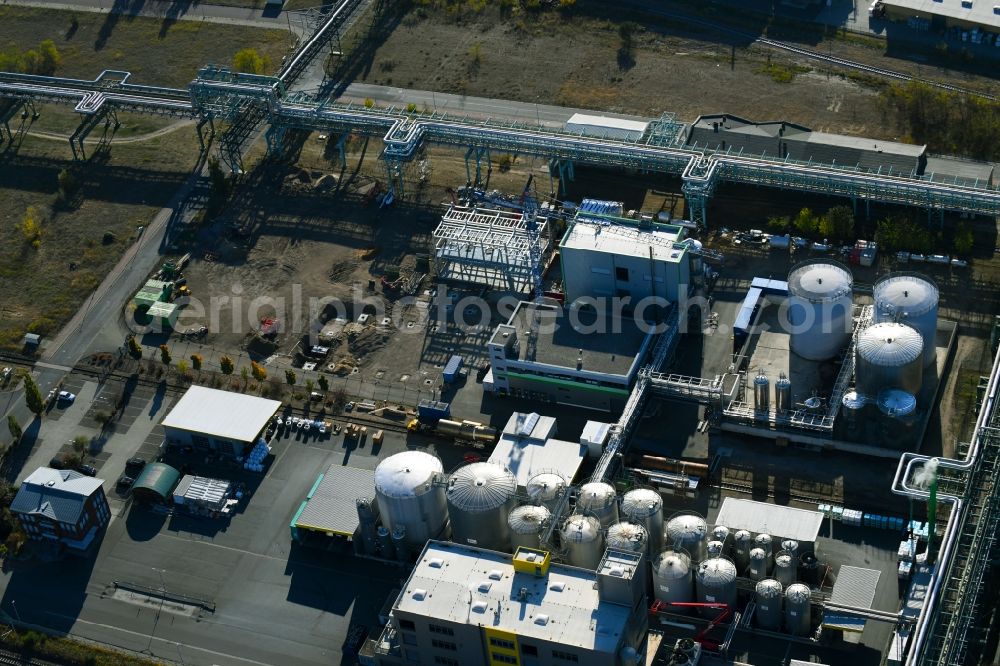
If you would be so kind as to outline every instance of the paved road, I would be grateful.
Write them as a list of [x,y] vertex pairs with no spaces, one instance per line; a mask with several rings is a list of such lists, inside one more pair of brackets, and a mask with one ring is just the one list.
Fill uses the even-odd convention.
[[[266,14],[260,9],[243,8],[199,3],[177,8],[180,3],[154,0],[131,8],[127,15],[163,19],[168,17],[174,20],[193,20],[224,23],[253,27],[289,29],[288,13]],[[110,13],[117,3],[113,0],[2,0],[2,4],[37,7],[75,11],[83,11],[101,13]]]

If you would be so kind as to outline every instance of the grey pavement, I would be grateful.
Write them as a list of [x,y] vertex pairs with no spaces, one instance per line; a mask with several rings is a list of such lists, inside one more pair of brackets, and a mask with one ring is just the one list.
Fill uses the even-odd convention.
[[[169,18],[173,20],[193,20],[251,27],[290,29],[290,23],[286,12],[275,14],[265,14],[260,8],[256,9],[207,4],[202,2],[185,7],[179,12],[176,8],[178,3],[164,1],[143,3],[127,12],[128,15],[162,19]],[[70,11],[81,11],[99,13],[110,13],[116,4],[113,0],[2,0],[2,4],[20,6],[36,7]]]

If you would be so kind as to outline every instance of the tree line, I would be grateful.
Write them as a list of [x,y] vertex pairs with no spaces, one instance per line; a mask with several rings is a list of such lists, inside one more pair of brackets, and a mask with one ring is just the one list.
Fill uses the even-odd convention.
[[37,48],[20,51],[16,49],[9,49],[5,51],[0,51],[0,71],[52,76],[61,64],[61,56],[53,40],[47,39],[39,44]]

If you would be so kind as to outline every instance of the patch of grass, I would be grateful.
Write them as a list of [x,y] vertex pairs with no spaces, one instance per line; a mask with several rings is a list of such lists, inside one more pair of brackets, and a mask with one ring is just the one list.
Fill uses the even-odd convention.
[[0,629],[4,637],[1,644],[15,651],[64,663],[85,666],[151,666],[162,663],[144,658],[114,651],[80,642],[70,638],[49,636],[32,630],[26,631],[16,630],[1,624]]
[[758,73],[769,75],[775,82],[782,83],[789,83],[794,80],[796,75],[810,72],[812,68],[795,65],[785,65],[774,63],[768,63],[768,64],[754,71]]
[[[86,12],[75,13],[30,7],[2,6],[0,10],[0,44],[5,49],[24,49],[33,47],[45,39],[53,39],[62,57],[56,75],[91,79],[108,67],[132,72],[133,82],[178,87],[183,87],[192,80],[201,66],[210,63],[229,65],[234,54],[242,48],[252,47],[270,59],[272,69],[276,69],[293,40],[286,30],[271,30],[187,20],[172,22],[149,17],[127,17]],[[71,35],[67,30],[74,15],[79,23]]]

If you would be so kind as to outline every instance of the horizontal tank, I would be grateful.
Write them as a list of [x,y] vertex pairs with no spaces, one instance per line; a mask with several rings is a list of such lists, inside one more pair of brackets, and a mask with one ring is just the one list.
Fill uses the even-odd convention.
[[693,595],[693,574],[690,559],[686,553],[668,550],[661,553],[655,558],[652,564],[654,592],[655,599],[665,603],[688,603],[692,601]]
[[789,297],[784,307],[784,317],[778,316],[789,326],[789,346],[794,353],[807,360],[821,361],[833,358],[848,344],[853,327],[853,278],[849,270],[839,263],[827,260],[812,260],[796,265],[790,272],[788,278]]
[[936,338],[938,317],[939,291],[935,283],[925,276],[913,274],[892,274],[876,282],[873,288],[874,305],[874,319],[875,323],[890,322],[904,323],[918,331],[923,341],[922,356],[922,366],[927,367],[934,363],[936,356]]
[[563,525],[561,532],[563,546],[566,552],[567,561],[570,565],[590,570],[595,570],[604,554],[603,534],[601,530],[599,521],[593,517],[576,514],[567,518]]
[[607,529],[605,548],[638,553],[647,551],[648,534],[643,526],[637,524],[625,522],[618,522]]
[[619,521],[617,494],[615,488],[609,484],[601,482],[590,482],[580,486],[576,508],[577,512],[582,514],[595,516],[604,528],[609,527]]
[[516,551],[518,547],[531,548],[540,548],[539,536],[544,526],[551,518],[551,513],[546,507],[538,505],[523,505],[512,510],[508,517],[508,526],[510,537],[511,552]]
[[622,520],[625,520],[642,525],[646,530],[648,535],[648,553],[651,557],[660,551],[663,546],[664,533],[662,508],[663,502],[658,492],[652,489],[640,488],[629,491],[623,496],[619,513]]
[[771,631],[780,631],[783,623],[782,603],[783,599],[783,587],[778,581],[771,579],[766,579],[757,583],[755,590],[756,606],[756,611],[755,615],[757,626],[763,629]]
[[811,623],[811,593],[809,587],[797,582],[786,589],[784,602],[785,610],[785,627],[787,632],[799,636],[805,636],[810,633]]
[[551,511],[555,508],[559,501],[560,496],[567,486],[566,480],[556,472],[542,472],[529,479],[526,488],[526,492],[533,502],[545,506]]
[[444,531],[448,520],[448,513],[442,463],[436,456],[420,451],[405,451],[383,459],[376,468],[374,478],[377,501],[382,522],[391,531],[400,526],[405,528],[406,544],[422,548],[426,541],[436,538]]
[[683,550],[689,553],[693,562],[698,563],[707,557],[707,537],[708,529],[705,520],[696,514],[690,513],[675,515],[666,523],[666,537],[669,547]]
[[922,383],[923,359],[922,355],[923,341],[920,335],[915,329],[900,323],[886,322],[870,326],[859,333],[855,350],[857,391],[864,395],[874,395],[886,388],[899,388],[915,394],[919,393]]
[[[737,599],[737,574],[735,565],[729,560],[722,558],[712,558],[699,563],[695,576],[696,589],[698,601],[704,603],[727,603],[731,608],[735,608]],[[715,618],[720,612],[716,609],[705,608],[698,611],[705,617]]]
[[446,494],[453,542],[494,550],[506,550],[510,541],[508,522],[509,513],[516,507],[517,479],[509,470],[498,464],[486,462],[476,462],[460,468],[450,477]]
[[474,442],[491,443],[496,440],[497,431],[493,428],[477,422],[467,420],[459,422],[447,419],[442,419],[436,424],[436,429],[438,433],[444,436],[466,441]]

